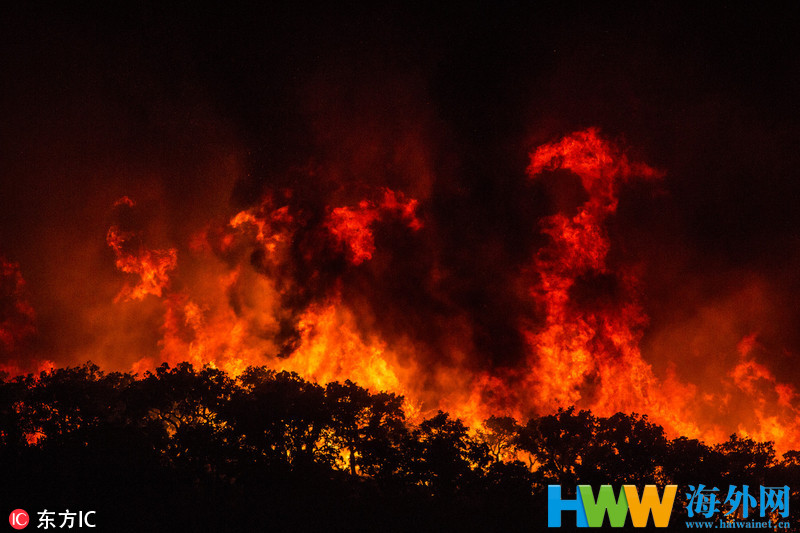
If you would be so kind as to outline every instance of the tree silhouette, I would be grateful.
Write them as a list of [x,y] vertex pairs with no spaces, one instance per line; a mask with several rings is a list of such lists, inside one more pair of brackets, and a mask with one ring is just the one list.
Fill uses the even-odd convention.
[[385,477],[399,473],[402,465],[402,445],[408,434],[405,425],[405,418],[402,408],[402,397],[386,393],[373,394],[348,380],[343,384],[336,382],[327,384],[325,392],[326,406],[331,417],[332,441],[340,451],[346,452],[349,471],[351,475],[362,474],[379,477]]
[[726,466],[722,473],[724,478],[745,478],[755,483],[765,483],[768,471],[777,464],[773,442],[757,442],[747,437],[742,438],[733,433],[728,441],[715,445],[713,449],[724,456]]
[[[123,373],[104,373],[95,365],[89,364],[0,381],[0,465],[8,480],[0,490],[3,501],[24,501],[30,507],[95,509],[107,528],[116,531],[166,530],[250,531],[267,527],[275,531],[417,531],[440,530],[477,531],[527,531],[545,526],[547,484],[562,484],[566,498],[576,484],[664,484],[720,486],[758,484],[791,487],[791,510],[799,505],[800,452],[788,451],[779,461],[771,444],[736,435],[714,447],[682,436],[668,441],[663,429],[643,416],[619,413],[603,418],[572,407],[528,420],[523,426],[511,417],[492,416],[473,431],[443,411],[423,420],[406,420],[401,396],[368,390],[350,381],[319,386],[294,374],[253,366],[234,379],[218,369],[166,364],[141,377]],[[683,505],[675,506],[673,520],[679,521],[687,515]]]
[[575,485],[579,476],[582,481],[587,480],[582,476],[587,475],[592,479],[596,477],[592,471],[595,466],[584,461],[584,456],[593,453],[591,449],[594,445],[594,435],[596,427],[596,418],[587,411],[579,411],[576,415],[574,406],[567,409],[561,409],[555,414],[529,420],[525,427],[521,429],[517,445],[533,457],[538,468],[545,480]]
[[637,414],[626,415],[622,413],[617,413],[609,418],[598,418],[593,445],[589,448],[592,452],[585,457],[585,462],[593,464],[611,484],[617,485],[626,484],[635,484],[640,485],[656,483],[664,484],[667,480],[664,470],[664,466],[668,452],[668,441],[662,428],[649,422],[646,416],[640,418]]
[[516,420],[511,417],[497,417],[493,415],[484,422],[484,429],[477,432],[479,438],[487,445],[489,454],[494,462],[498,462],[506,460],[516,460],[517,437],[521,429]]
[[336,450],[332,443],[321,438],[331,422],[331,416],[325,407],[325,390],[318,385],[307,382],[294,373],[274,371],[261,367],[247,369],[239,379],[242,386],[234,392],[224,415],[225,419],[243,439],[243,443],[265,459],[270,466],[282,465],[289,467],[306,467],[318,460],[332,466],[337,460]]

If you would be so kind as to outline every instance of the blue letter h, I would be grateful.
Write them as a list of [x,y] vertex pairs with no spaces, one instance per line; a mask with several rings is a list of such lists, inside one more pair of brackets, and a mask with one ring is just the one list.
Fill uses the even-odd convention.
[[576,500],[561,500],[561,485],[548,485],[548,527],[561,527],[561,511],[576,511],[576,527],[588,527],[586,515],[580,493],[580,489],[576,488]]

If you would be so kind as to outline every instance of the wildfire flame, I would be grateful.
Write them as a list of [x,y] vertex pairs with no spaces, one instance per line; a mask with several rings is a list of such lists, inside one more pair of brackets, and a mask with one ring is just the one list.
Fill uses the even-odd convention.
[[525,333],[532,350],[530,360],[534,378],[531,388],[537,406],[550,410],[558,406],[573,405],[590,408],[602,416],[609,416],[617,411],[641,411],[648,413],[670,430],[693,435],[698,430],[671,396],[664,396],[662,384],[656,379],[649,364],[643,360],[638,344],[648,319],[638,301],[638,282],[632,271],[610,268],[607,260],[611,244],[603,222],[617,210],[619,186],[632,179],[654,180],[663,177],[663,173],[642,163],[632,162],[614,146],[600,137],[596,128],[571,134],[557,143],[540,146],[532,153],[528,173],[531,179],[537,179],[544,171],[563,170],[577,174],[588,197],[572,217],[560,212],[542,220],[542,231],[550,237],[550,243],[539,251],[533,261],[533,270],[539,278],[531,288],[531,296],[545,312],[545,328]]
[[[145,248],[136,232],[122,230],[117,226],[112,226],[108,231],[106,239],[116,256],[116,266],[120,271],[138,276],[139,280],[136,285],[124,287],[118,295],[116,300],[141,300],[149,295],[160,297],[169,281],[169,273],[177,268],[177,251],[173,248],[165,250],[152,250]],[[135,207],[135,202],[126,196],[115,202],[115,207],[122,206]]]
[[4,357],[0,364],[0,378],[4,374],[8,376],[13,376],[22,374],[29,369],[39,372],[53,368],[54,364],[50,361],[43,359],[38,361],[32,366],[16,359],[21,346],[27,342],[36,332],[36,314],[33,307],[27,298],[26,283],[23,277],[18,264],[10,261],[0,255],[0,356]]
[[[119,271],[136,279],[121,289],[112,305],[142,305],[155,299],[164,311],[156,348],[126,369],[141,373],[153,369],[162,361],[210,365],[238,375],[250,364],[297,372],[321,383],[351,379],[364,387],[404,394],[409,412],[421,414],[441,407],[475,427],[490,415],[511,415],[520,419],[571,405],[590,409],[602,417],[618,411],[643,413],[672,433],[718,442],[733,431],[759,439],[775,441],[779,451],[796,446],[800,436],[800,394],[759,359],[758,331],[741,340],[735,365],[718,375],[719,382],[710,387],[680,378],[672,365],[659,375],[640,346],[649,322],[640,298],[643,288],[638,265],[608,259],[614,246],[606,225],[618,210],[620,190],[630,181],[659,181],[666,173],[629,158],[626,151],[591,127],[532,150],[526,175],[534,182],[547,178],[578,177],[584,196],[580,204],[545,217],[531,230],[547,238],[518,274],[519,298],[537,311],[529,316],[509,316],[525,341],[524,357],[510,365],[477,366],[469,323],[449,317],[445,327],[451,341],[430,345],[407,330],[389,334],[374,323],[376,310],[362,304],[347,280],[369,281],[391,239],[378,238],[389,227],[411,239],[421,239],[430,226],[417,199],[387,188],[373,189],[362,199],[330,205],[316,211],[287,192],[269,191],[258,205],[209,222],[185,247],[147,248],[141,234],[113,224],[106,237]],[[0,259],[3,305],[0,317],[0,349],[10,353],[33,330],[34,311],[23,297],[23,282],[17,265]],[[435,266],[431,268],[432,286],[446,275]],[[135,201],[123,196],[116,206],[135,209]]]
[[367,200],[362,200],[355,209],[348,207],[337,207],[331,211],[326,226],[339,245],[347,248],[350,260],[355,266],[371,259],[375,250],[374,237],[369,227],[387,212],[396,212],[409,227],[414,230],[420,229],[422,225],[415,213],[418,202],[413,199],[405,200],[402,194],[398,194],[391,190],[385,189],[383,198],[380,204],[376,204]]
[[20,341],[32,334],[35,330],[33,325],[35,318],[35,313],[32,307],[25,297],[25,282],[17,264],[8,261],[0,256],[0,294],[2,306],[2,314],[0,314],[0,349],[5,352],[13,352]]

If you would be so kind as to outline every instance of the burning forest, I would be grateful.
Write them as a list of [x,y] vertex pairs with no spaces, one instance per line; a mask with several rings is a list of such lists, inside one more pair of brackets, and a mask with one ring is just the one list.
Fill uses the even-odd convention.
[[[672,368],[659,377],[642,354],[641,341],[649,322],[639,294],[645,289],[636,273],[645,267],[625,257],[612,265],[613,245],[606,222],[618,209],[620,190],[633,181],[659,182],[666,173],[634,159],[594,127],[533,148],[526,179],[558,188],[561,181],[573,181],[581,198],[566,210],[541,217],[530,229],[543,243],[507,275],[509,297],[517,304],[502,317],[517,339],[519,352],[498,363],[483,357],[474,319],[448,292],[452,277],[431,243],[438,238],[425,202],[393,189],[356,184],[367,197],[341,205],[313,202],[288,188],[266,191],[254,206],[207,222],[183,241],[159,248],[148,242],[147,220],[141,218],[136,200],[124,195],[108,207],[113,221],[106,236],[121,287],[102,312],[124,321],[146,309],[153,338],[129,354],[102,351],[85,355],[111,369],[139,373],[152,372],[164,362],[174,366],[182,362],[222,369],[234,377],[253,365],[291,371],[320,384],[349,379],[375,392],[385,391],[403,396],[412,412],[444,410],[476,427],[493,414],[523,419],[575,405],[606,417],[618,412],[644,412],[675,436],[682,435],[716,443],[732,432],[772,442],[785,451],[798,441],[800,426],[794,384],[780,379],[758,359],[759,331],[737,340],[737,364],[701,385],[678,377]],[[18,348],[36,333],[36,314],[25,295],[27,288],[18,264],[5,260],[3,275],[5,307],[2,335],[8,376],[54,365],[47,360],[20,358]],[[732,401],[752,408],[748,414],[728,407]],[[420,298],[420,317],[412,316],[416,298]],[[400,244],[403,254],[388,248]]]
[[[719,34],[694,31],[684,23],[709,15],[644,7],[615,17],[565,8],[557,12],[509,5],[506,12],[465,8],[454,16],[436,9],[414,14],[383,6],[359,14],[247,11],[189,15],[151,6],[135,11],[37,16],[21,8],[4,22],[3,61],[11,75],[4,85],[2,140],[3,222],[0,228],[0,372],[6,384],[52,380],[64,369],[91,369],[145,384],[181,371],[219,375],[251,392],[268,376],[336,396],[337,386],[353,387],[402,411],[402,420],[424,433],[438,414],[473,435],[495,435],[512,419],[519,444],[526,420],[554,421],[591,413],[599,427],[621,415],[663,428],[665,439],[696,441],[720,454],[738,442],[769,443],[779,455],[800,447],[800,392],[798,318],[798,156],[793,146],[800,124],[792,97],[796,62],[779,55],[791,25],[765,13],[751,22],[773,28],[768,37],[752,37],[746,13],[727,13]],[[744,38],[752,55],[723,53]],[[25,437],[32,447],[45,432],[29,426]],[[350,441],[350,474],[361,472]],[[532,461],[540,449],[520,447]],[[677,30],[684,45],[670,45]],[[291,45],[296,32],[307,40]]]

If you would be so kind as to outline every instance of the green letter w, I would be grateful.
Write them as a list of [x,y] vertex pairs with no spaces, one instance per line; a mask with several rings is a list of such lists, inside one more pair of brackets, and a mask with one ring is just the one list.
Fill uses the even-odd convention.
[[613,488],[609,485],[601,485],[596,502],[590,485],[579,485],[579,490],[583,503],[589,527],[602,527],[605,513],[608,513],[610,525],[613,527],[623,527],[626,519],[628,509],[628,505],[624,490],[620,490],[620,494],[618,500],[614,498]]

